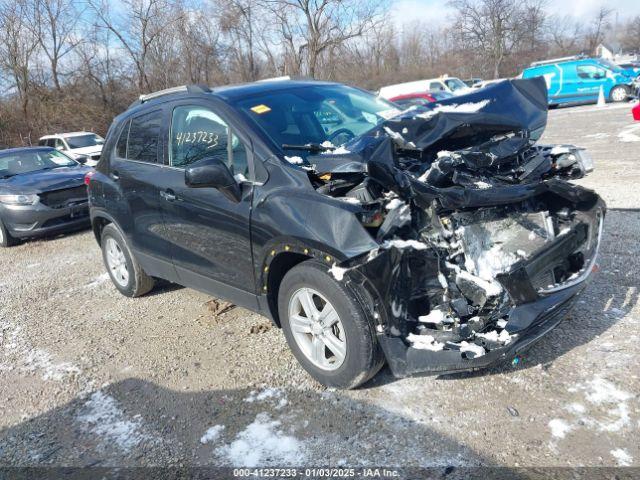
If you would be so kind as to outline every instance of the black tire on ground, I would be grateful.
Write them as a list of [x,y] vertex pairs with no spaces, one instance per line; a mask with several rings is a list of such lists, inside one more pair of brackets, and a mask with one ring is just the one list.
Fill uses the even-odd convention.
[[[102,229],[101,238],[101,245],[104,263],[107,270],[113,283],[122,294],[128,297],[139,297],[151,291],[155,282],[153,278],[147,275],[139,264],[135,259],[126,241],[123,236],[115,225],[109,224]],[[113,273],[108,266],[106,248],[107,240],[111,238],[116,242],[124,255],[129,278],[126,285],[120,285],[114,277]]]
[[[355,388],[372,378],[384,364],[384,356],[376,338],[374,323],[367,315],[357,299],[351,287],[344,282],[335,280],[328,272],[328,267],[314,260],[309,260],[298,265],[287,272],[280,285],[278,297],[278,309],[281,325],[288,343],[295,357],[307,372],[320,383],[326,386],[347,389]],[[346,353],[344,361],[341,366],[334,370],[327,370],[317,367],[302,351],[296,342],[291,329],[289,315],[289,302],[294,293],[304,287],[308,287],[322,294],[334,307],[342,323],[346,339]]]
[[610,92],[610,101],[615,102],[622,102],[627,100],[629,92],[626,87],[622,85],[618,85],[613,88]]
[[0,218],[0,247],[10,247],[15,245],[20,241],[12,236],[4,225]]

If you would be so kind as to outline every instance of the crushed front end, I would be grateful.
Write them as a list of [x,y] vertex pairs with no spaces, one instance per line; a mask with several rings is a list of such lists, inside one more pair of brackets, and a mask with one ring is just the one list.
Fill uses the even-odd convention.
[[419,372],[445,373],[481,368],[518,353],[558,324],[566,315],[594,271],[606,207],[598,194],[568,181],[585,175],[593,168],[587,152],[574,146],[547,146],[535,144],[546,124],[546,89],[542,80],[507,81],[464,98],[443,102],[433,110],[413,109],[385,122],[379,129],[350,143],[337,154],[327,153],[309,158],[309,175],[319,192],[361,207],[356,214],[380,247],[331,268],[337,278],[361,285],[368,295],[361,300],[375,320],[379,341],[395,376],[404,376]]

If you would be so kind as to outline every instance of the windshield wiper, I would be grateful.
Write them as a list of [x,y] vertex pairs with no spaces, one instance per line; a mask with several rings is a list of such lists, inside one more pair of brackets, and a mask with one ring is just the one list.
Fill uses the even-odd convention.
[[297,150],[308,151],[314,153],[334,150],[336,147],[331,147],[325,146],[315,143],[310,143],[302,145],[286,144],[281,145],[282,149]]

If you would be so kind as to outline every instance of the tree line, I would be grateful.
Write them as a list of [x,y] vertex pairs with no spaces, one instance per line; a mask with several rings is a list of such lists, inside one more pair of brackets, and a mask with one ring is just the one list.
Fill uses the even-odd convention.
[[53,132],[85,129],[104,134],[112,119],[140,94],[189,82],[215,86],[283,75],[302,76],[345,82],[374,90],[385,84],[449,74],[461,77],[497,78],[516,75],[533,60],[580,53],[593,54],[598,44],[606,40],[622,46],[626,51],[640,51],[640,17],[602,7],[589,19],[555,15],[545,0],[450,0],[451,18],[441,19],[442,12],[433,11],[435,23],[389,18],[390,0],[122,0],[116,4],[105,0],[0,0],[0,146],[28,145],[36,142],[40,135]]

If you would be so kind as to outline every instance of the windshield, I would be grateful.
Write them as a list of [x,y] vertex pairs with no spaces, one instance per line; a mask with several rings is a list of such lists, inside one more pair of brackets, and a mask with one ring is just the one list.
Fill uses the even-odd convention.
[[15,175],[28,173],[62,167],[67,167],[78,166],[79,164],[62,153],[56,150],[34,150],[30,151],[25,151],[3,154],[0,155],[0,178],[7,178]]
[[401,110],[390,103],[364,91],[342,85],[313,85],[266,93],[239,99],[234,105],[246,114],[279,146],[287,153],[291,150],[295,150],[300,154],[299,150],[282,147],[284,145],[319,145],[328,142],[335,146],[339,146],[358,136],[367,132],[385,120],[398,114]]
[[602,65],[617,73],[623,73],[624,69],[623,68],[607,59],[601,58],[597,61]]
[[453,78],[449,78],[445,80],[444,81],[447,86],[451,91],[455,91],[460,89],[464,89],[468,88],[466,84],[459,79],[454,77]]
[[101,145],[105,142],[103,138],[95,134],[88,134],[84,135],[80,135],[68,136],[64,137],[65,140],[70,148],[73,149],[82,148]]

